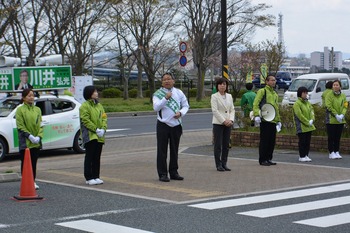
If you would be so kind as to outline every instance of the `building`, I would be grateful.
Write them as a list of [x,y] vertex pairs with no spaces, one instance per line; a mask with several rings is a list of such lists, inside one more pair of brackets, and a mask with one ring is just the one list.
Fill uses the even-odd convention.
[[329,50],[328,47],[324,47],[324,51],[322,52],[316,51],[311,53],[311,67],[315,66],[322,70],[332,70],[335,68],[341,69],[342,67],[342,52],[338,51],[333,51],[333,47],[332,50]]

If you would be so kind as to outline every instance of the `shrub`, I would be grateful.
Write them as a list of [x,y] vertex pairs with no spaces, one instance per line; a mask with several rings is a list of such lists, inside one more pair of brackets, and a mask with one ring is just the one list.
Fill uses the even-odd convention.
[[197,88],[193,88],[191,89],[190,90],[190,94],[189,92],[190,96],[191,97],[196,97],[197,92]]
[[137,98],[137,89],[130,89],[129,92],[129,97],[132,98]]
[[[296,134],[294,123],[293,115],[292,106],[280,106],[279,108],[280,118],[281,116],[282,129],[280,133],[285,134]],[[312,136],[326,136],[327,134],[325,120],[326,113],[325,112],[325,108],[318,105],[313,105],[314,110],[315,118],[314,124],[316,128],[316,130],[312,132]],[[244,116],[240,111],[236,111],[236,116],[235,122],[240,126],[239,130],[246,131],[259,131],[258,128],[250,125],[251,121],[248,117],[244,117]],[[350,109],[349,107],[345,117],[346,123],[344,127],[342,137],[350,137]]]
[[122,96],[122,92],[119,89],[115,88],[106,88],[108,89],[104,89],[102,92],[102,96],[105,98],[118,98]]

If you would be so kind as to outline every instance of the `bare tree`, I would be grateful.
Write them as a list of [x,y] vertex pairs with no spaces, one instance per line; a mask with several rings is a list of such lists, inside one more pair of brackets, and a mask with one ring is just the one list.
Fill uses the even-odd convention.
[[[13,1],[15,0],[2,0],[0,3],[0,38],[3,38],[10,25],[11,25],[16,18],[17,16],[17,9],[20,4],[21,1],[19,0]],[[11,46],[11,42],[9,41],[1,41],[0,44],[1,47],[6,44],[10,46]]]
[[161,1],[145,0],[132,0],[128,1],[124,1],[124,12],[123,23],[127,28],[132,36],[132,40],[125,41],[133,53],[137,60],[137,67],[139,72],[138,77],[138,97],[142,98],[142,68],[146,72],[148,79],[150,92],[153,93],[155,90],[155,76],[158,69],[169,57],[169,56],[176,45],[176,43],[171,36],[171,30],[175,27],[174,18],[178,9],[174,1],[168,0]]
[[[221,11],[220,7],[221,1],[217,0],[181,0],[180,2],[185,9],[184,14],[185,19],[183,23],[187,31],[188,36],[193,44],[193,50],[194,62],[196,66],[198,74],[197,79],[198,83],[196,100],[199,101],[204,97],[204,77],[208,64],[209,57],[221,51]],[[268,15],[259,15],[259,13],[270,7],[265,4],[251,5],[250,0],[229,0],[227,8],[227,39],[228,47],[244,42],[255,30],[258,27],[264,27],[273,25],[274,16]]]

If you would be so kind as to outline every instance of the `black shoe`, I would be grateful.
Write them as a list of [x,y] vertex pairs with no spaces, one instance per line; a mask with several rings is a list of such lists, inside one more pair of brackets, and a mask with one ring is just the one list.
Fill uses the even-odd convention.
[[222,167],[223,167],[225,171],[230,171],[232,170],[225,165],[222,165]]
[[175,175],[170,175],[170,178],[173,180],[184,180],[184,177],[182,177],[178,174],[173,174]]
[[222,166],[218,166],[217,169],[217,171],[225,171],[225,170]]
[[259,163],[261,164],[259,165],[264,166],[270,166],[271,165],[268,161],[264,161]]
[[161,175],[159,179],[160,181],[165,182],[170,182],[170,180],[167,175]]
[[277,163],[270,160],[266,161],[271,165],[277,165]]

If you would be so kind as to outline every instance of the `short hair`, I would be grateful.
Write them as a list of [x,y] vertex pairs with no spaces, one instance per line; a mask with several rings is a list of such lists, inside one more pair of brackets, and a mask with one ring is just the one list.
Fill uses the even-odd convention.
[[308,93],[308,89],[306,87],[302,86],[298,88],[297,93],[297,97],[301,97],[302,93],[306,93],[304,92]]
[[218,78],[220,79],[216,80],[216,90],[220,90],[218,89],[218,85],[224,83],[225,81],[226,85],[226,89],[225,92],[228,92],[228,86],[229,84],[228,79],[224,78]]
[[22,73],[26,73],[29,77],[29,72],[25,69],[24,69],[20,71],[20,76]]
[[172,76],[171,77],[174,81],[175,79],[172,73],[171,72],[167,72],[163,74],[161,78],[162,81],[164,79],[162,78],[166,75]]
[[27,96],[28,96],[29,93],[32,92],[34,93],[32,89],[30,88],[25,88],[27,89],[23,89],[22,93],[22,97],[20,101],[20,103],[23,103],[23,99]]
[[268,75],[265,80],[265,81],[269,81],[270,79],[270,77],[274,77],[274,78],[276,77],[272,74],[268,74]]
[[338,82],[340,87],[342,87],[342,85],[340,81],[341,80],[334,80],[332,84],[332,86],[333,88],[333,84],[336,82]]
[[248,90],[252,90],[253,86],[253,83],[246,83],[246,89]]
[[90,86],[86,86],[83,91],[83,96],[85,100],[87,100],[91,99],[92,94],[97,90],[93,85],[88,85]]
[[332,89],[333,83],[332,79],[331,81],[328,81],[325,85],[326,89]]

